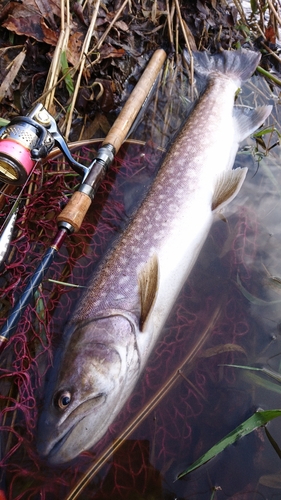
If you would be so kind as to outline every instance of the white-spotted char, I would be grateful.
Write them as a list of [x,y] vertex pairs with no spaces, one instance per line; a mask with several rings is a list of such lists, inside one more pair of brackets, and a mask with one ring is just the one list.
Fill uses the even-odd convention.
[[115,247],[106,257],[103,264],[90,281],[66,329],[46,386],[44,406],[38,425],[38,452],[53,464],[69,461],[83,451],[92,447],[104,434],[131,393],[161,332],[163,326],[180,291],[196,260],[210,229],[214,213],[233,199],[239,191],[247,172],[246,168],[232,169],[239,143],[261,125],[271,112],[271,106],[265,106],[249,111],[234,107],[234,95],[241,82],[249,78],[259,62],[260,54],[249,51],[225,52],[211,56],[207,53],[194,53],[195,71],[207,80],[206,89],[168,153],[147,197]]

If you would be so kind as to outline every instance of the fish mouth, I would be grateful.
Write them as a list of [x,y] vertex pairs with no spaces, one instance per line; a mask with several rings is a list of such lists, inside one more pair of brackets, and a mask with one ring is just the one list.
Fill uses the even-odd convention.
[[[63,435],[50,446],[45,452],[41,452],[38,450],[41,457],[46,459],[48,463],[55,464],[60,464],[64,462],[69,462],[78,455],[73,455],[68,458],[68,451],[60,453],[63,447],[74,430],[79,425],[88,417],[90,413],[94,411],[96,407],[93,403],[97,402],[97,401],[101,404],[106,398],[106,393],[100,393],[99,395],[84,401],[77,406],[68,416],[67,418],[73,418],[73,413],[77,413],[82,406],[86,404],[88,408],[83,413],[83,415],[77,415],[72,424],[71,427],[67,428]],[[80,452],[84,451],[82,448]]]
[[[53,446],[46,456],[47,461],[50,463],[56,464],[57,463],[61,463],[60,459],[56,460],[56,457],[60,451],[66,441],[72,432],[77,423],[74,423],[72,427],[68,430],[65,433]],[[78,422],[80,423],[85,417],[84,417]]]

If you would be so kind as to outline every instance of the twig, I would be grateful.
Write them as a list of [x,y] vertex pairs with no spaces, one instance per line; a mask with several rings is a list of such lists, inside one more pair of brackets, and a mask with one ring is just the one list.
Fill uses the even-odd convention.
[[124,0],[124,1],[106,30],[102,36],[99,41],[88,55],[89,55],[93,52],[94,52],[100,48],[111,29],[122,12],[129,1],[130,0]]
[[[58,83],[58,80],[61,68],[61,55],[63,51],[67,48],[70,30],[69,0],[66,0],[66,26],[65,23],[65,5],[64,0],[61,0],[61,27],[59,39],[55,50],[51,65],[49,70],[47,79],[43,95],[46,95],[44,106],[50,111],[54,97],[56,87]],[[64,79],[65,75],[61,78]]]
[[169,3],[169,0],[166,0],[167,19],[168,29],[170,42],[172,50],[173,52],[174,48],[173,36],[172,29],[172,20]]
[[255,23],[255,27],[259,32],[261,36],[262,36],[265,41],[266,39],[265,35],[258,23]]
[[80,85],[81,80],[85,65],[86,59],[88,53],[89,47],[94,29],[100,5],[100,0],[95,1],[94,9],[90,25],[86,36],[83,45],[81,53],[79,73],[77,79],[70,108],[67,123],[65,137],[67,141],[69,135],[71,126],[73,113]]
[[279,56],[274,52],[263,42],[261,42],[261,44],[267,51],[268,52],[280,63],[281,63],[281,60]]
[[186,44],[190,57],[190,76],[191,94],[191,98],[193,101],[193,96],[194,76],[194,63],[192,51],[189,42],[186,32],[184,23],[182,18],[180,9],[179,2],[178,0],[175,0],[175,3],[177,12],[181,27],[185,40]]
[[267,0],[267,2],[274,15],[280,26],[281,26],[281,19],[273,4],[271,0]]
[[236,7],[240,15],[242,22],[246,25],[248,25],[244,12],[243,8],[241,4],[240,0],[233,0]]

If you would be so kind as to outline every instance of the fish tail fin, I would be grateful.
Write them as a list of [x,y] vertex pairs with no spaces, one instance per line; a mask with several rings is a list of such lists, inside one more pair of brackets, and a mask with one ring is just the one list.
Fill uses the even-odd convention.
[[[241,49],[236,51],[223,51],[215,54],[211,54],[208,52],[193,52],[194,68],[195,74],[204,78],[208,78],[213,73],[220,73],[228,76],[236,82],[239,86],[241,82],[246,81],[254,72],[261,58],[261,54],[250,50]],[[190,56],[186,48],[184,51],[184,56],[188,63],[190,63]]]

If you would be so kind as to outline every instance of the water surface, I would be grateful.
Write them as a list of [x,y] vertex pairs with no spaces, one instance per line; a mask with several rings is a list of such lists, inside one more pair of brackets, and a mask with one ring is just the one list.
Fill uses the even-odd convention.
[[[37,413],[43,393],[43,385],[46,368],[51,364],[50,343],[56,348],[64,325],[81,291],[44,281],[31,323],[25,319],[19,332],[32,338],[27,348],[20,333],[2,362],[2,406],[7,419],[2,419],[2,484],[8,498],[56,499],[69,498],[70,490],[76,486],[89,468],[100,460],[102,464],[82,491],[81,498],[94,499],[244,499],[279,499],[281,483],[280,459],[263,428],[239,441],[206,465],[180,481],[176,481],[177,475],[225,435],[246,419],[258,408],[268,409],[280,407],[280,384],[258,372],[252,372],[227,366],[231,364],[270,368],[279,374],[281,358],[280,322],[281,286],[281,198],[280,146],[276,146],[267,153],[252,139],[247,139],[241,147],[235,165],[250,168],[245,183],[236,199],[216,218],[200,256],[171,314],[160,340],[134,393],[102,441],[90,452],[85,453],[73,463],[64,467],[51,468],[37,457],[35,445]],[[135,134],[135,139],[149,141],[144,145],[135,142],[124,146],[88,215],[82,230],[67,243],[49,273],[52,278],[84,286],[87,278],[111,243],[124,227],[155,175],[162,155],[161,148],[165,147],[182,120],[188,106],[185,78],[180,75],[173,90],[167,81]],[[68,194],[77,180],[46,175],[46,184],[32,197],[34,222],[28,217],[28,231],[21,233],[25,215],[21,214],[11,256],[1,276],[3,290],[2,311],[10,296],[4,290],[15,281],[20,269],[24,280],[25,273],[32,272],[34,259],[39,257],[55,228],[46,215],[38,242],[27,243],[27,235],[36,234],[36,212],[48,190],[60,189],[58,202],[54,193],[54,216],[59,212],[61,200]],[[278,90],[270,88],[264,80],[255,76],[244,88],[237,101],[250,106],[272,103],[275,109],[267,122],[279,129]],[[269,434],[280,444],[280,418],[268,425]],[[108,448],[117,441],[122,432],[125,440],[114,452]],[[273,145],[278,136],[269,134],[264,139]],[[145,411],[149,402],[152,406],[143,420],[139,413]],[[24,253],[30,244],[30,263]],[[134,431],[128,433],[125,428],[133,422]],[[159,390],[167,383],[163,397]],[[159,402],[151,403],[159,393]]]

